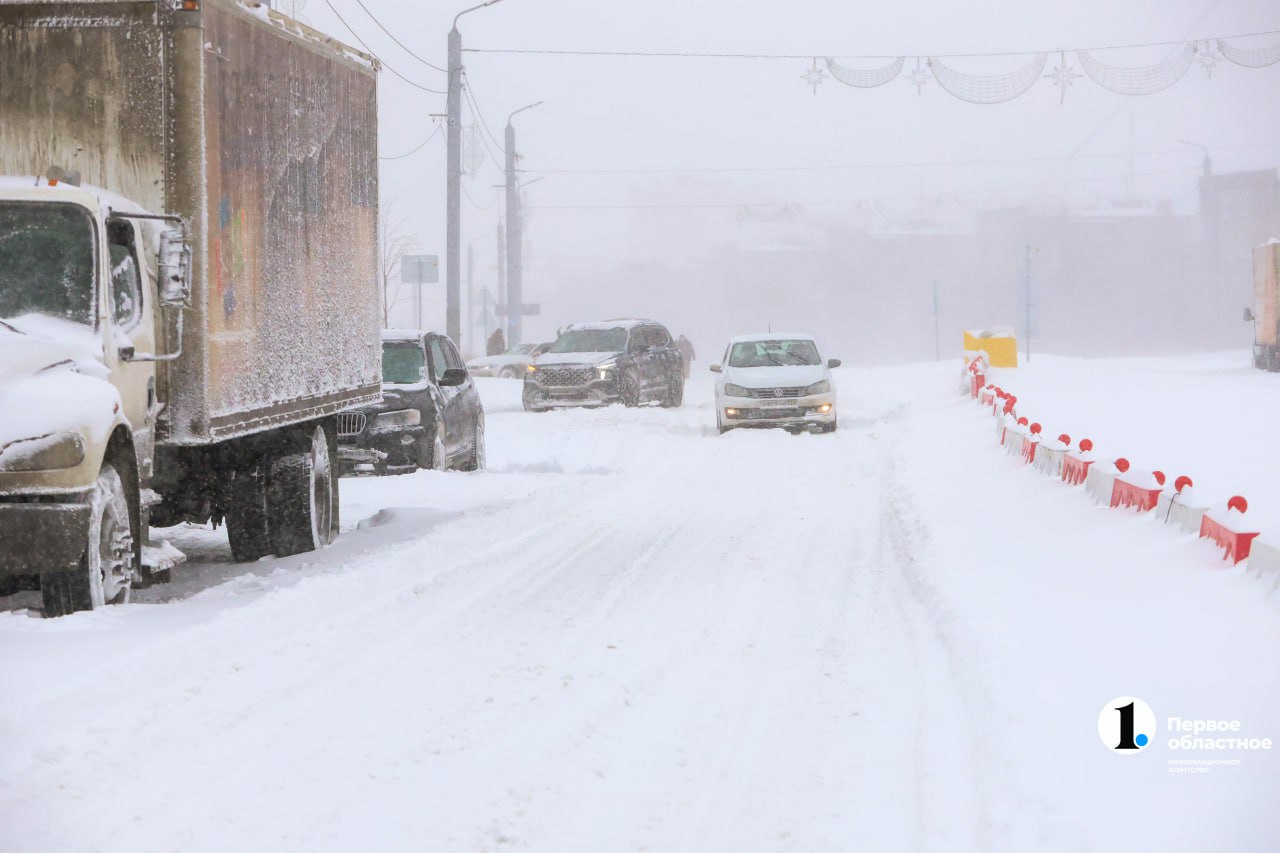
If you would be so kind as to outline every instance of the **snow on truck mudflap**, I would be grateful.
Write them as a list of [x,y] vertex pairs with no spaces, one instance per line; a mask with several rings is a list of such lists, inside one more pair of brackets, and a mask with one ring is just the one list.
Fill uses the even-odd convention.
[[224,524],[238,561],[324,548],[338,532],[337,414],[380,399],[379,294],[377,283],[376,71],[371,58],[265,11],[231,0],[178,4],[145,1],[93,5],[91,27],[63,3],[0,3],[0,70],[20,69],[33,80],[73,75],[56,104],[41,85],[0,86],[0,437],[0,585],[40,585],[46,616],[127,600],[133,584],[166,579],[178,557],[172,546],[150,547],[148,529],[186,522]]

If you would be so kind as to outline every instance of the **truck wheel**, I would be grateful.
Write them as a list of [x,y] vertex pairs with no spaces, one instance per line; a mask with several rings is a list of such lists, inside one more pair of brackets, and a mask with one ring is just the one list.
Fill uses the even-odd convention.
[[229,543],[235,562],[252,562],[271,552],[267,499],[267,487],[266,466],[264,460],[257,458],[248,466],[234,472],[230,487],[230,505],[226,513],[226,521]]
[[317,550],[330,544],[334,537],[333,523],[337,501],[336,485],[329,450],[329,442],[324,428],[318,424],[311,431],[309,445],[305,451],[281,456],[273,461],[268,486],[267,504],[272,522],[269,526],[272,548],[277,555],[284,556]]
[[661,406],[667,408],[676,408],[681,407],[683,399],[684,381],[680,375],[676,374],[670,378],[667,392],[662,401]]
[[483,470],[485,466],[485,431],[483,414],[479,414],[475,422],[472,446],[462,466],[462,471],[476,471]]
[[45,617],[58,617],[69,613],[128,601],[132,583],[133,538],[130,526],[129,507],[123,484],[114,467],[108,462],[102,468],[96,482],[92,500],[93,513],[91,517],[85,552],[76,571],[44,573],[41,577],[42,606]]

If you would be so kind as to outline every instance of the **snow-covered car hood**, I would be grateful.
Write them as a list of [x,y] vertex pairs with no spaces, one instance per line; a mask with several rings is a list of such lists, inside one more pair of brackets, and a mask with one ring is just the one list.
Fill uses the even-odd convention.
[[583,353],[544,353],[533,360],[532,364],[539,366],[546,365],[597,365],[616,358],[621,354],[616,352],[587,352]]
[[805,386],[822,380],[827,377],[827,367],[820,365],[797,365],[758,367],[724,367],[724,374],[726,381],[748,388],[791,387]]

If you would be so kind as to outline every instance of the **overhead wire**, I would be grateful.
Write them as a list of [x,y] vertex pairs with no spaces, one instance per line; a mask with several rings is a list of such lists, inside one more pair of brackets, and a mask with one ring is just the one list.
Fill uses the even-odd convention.
[[440,67],[421,57],[402,42],[388,29],[384,26],[381,22],[367,7],[362,0],[355,0],[370,19],[390,38],[408,54],[423,64],[437,71],[448,74],[447,69]]
[[[826,51],[802,53],[746,53],[690,51],[598,50],[511,48],[464,48],[464,52],[496,54],[621,57],[738,59],[759,60],[808,60],[817,56],[886,60],[892,60],[904,56],[928,56],[936,58],[970,58],[1003,57],[1077,50],[1098,51],[1184,45],[1187,39],[1176,41],[1166,41],[1120,44],[1079,48],[1054,47],[1013,51],[954,53],[908,52],[892,54],[836,54]],[[1209,40],[1246,38],[1280,33],[1280,29],[1219,36]]]
[[385,161],[403,159],[412,155],[422,148],[436,136],[439,134],[442,125],[437,124],[434,130],[416,146],[410,150],[402,154],[391,156],[385,156],[379,155],[378,159]]
[[434,94],[446,94],[446,92],[421,85],[402,74],[379,57],[355,31],[341,15],[330,0],[323,0],[326,4],[355,40],[383,67],[408,84],[420,90]]

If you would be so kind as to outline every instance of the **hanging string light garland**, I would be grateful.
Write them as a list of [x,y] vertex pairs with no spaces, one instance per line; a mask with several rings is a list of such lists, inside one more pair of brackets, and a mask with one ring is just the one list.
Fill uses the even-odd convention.
[[[1060,89],[1060,103],[1064,103],[1067,90],[1075,80],[1086,77],[1107,90],[1128,96],[1147,95],[1165,90],[1181,79],[1193,64],[1199,64],[1211,79],[1215,67],[1225,61],[1254,70],[1280,62],[1280,44],[1264,48],[1238,48],[1219,38],[1173,44],[1177,50],[1161,63],[1136,67],[1112,65],[1097,59],[1094,49],[1059,50],[1057,63],[1047,74],[1048,53],[1038,52],[1021,68],[1002,74],[969,74],[958,71],[939,56],[914,56],[914,67],[904,77],[921,95],[930,80],[936,81],[940,88],[959,99],[978,104],[1002,103],[1026,94],[1040,79],[1047,79]],[[851,68],[832,57],[822,57],[831,79],[851,87],[870,88],[885,85],[900,76],[909,58],[902,56],[885,65],[870,69]],[[803,78],[816,92],[825,78],[815,59]],[[1073,54],[1083,75],[1069,62],[1068,53]]]

